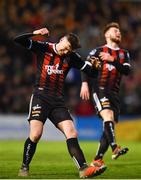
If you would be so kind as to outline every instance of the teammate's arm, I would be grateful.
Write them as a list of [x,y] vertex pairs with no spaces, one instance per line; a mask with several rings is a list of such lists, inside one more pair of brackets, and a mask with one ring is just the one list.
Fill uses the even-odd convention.
[[130,59],[129,53],[127,51],[124,63],[122,64],[116,59],[108,53],[102,52],[101,51],[100,55],[99,55],[102,61],[108,61],[109,62],[116,67],[117,70],[121,73],[125,75],[128,75],[129,74],[131,70]]
[[81,82],[80,96],[83,100],[89,100],[90,98],[90,93],[89,89],[88,80],[89,79],[87,74],[82,71],[81,72],[81,78],[82,84]]
[[[89,80],[88,75],[82,71],[81,74],[81,80],[82,82],[80,92],[80,97],[84,100],[88,100],[90,99],[90,95],[89,82],[88,84]],[[99,59],[95,56],[99,56],[97,54],[97,52],[98,54],[97,49],[93,49],[89,54],[87,58],[87,61],[89,61],[93,63],[94,67],[98,69],[101,65]]]
[[26,33],[15,37],[14,40],[15,42],[21,45],[30,50],[36,51],[37,50],[42,50],[46,48],[47,48],[47,44],[46,42],[36,41],[32,40],[32,37],[38,35],[45,35],[47,34],[48,36],[49,32],[47,28],[43,28],[38,30],[33,31],[33,33]]
[[79,54],[75,53],[71,53],[70,58],[71,59],[70,64],[71,66],[78,69],[82,71],[91,77],[97,77],[98,73],[97,69],[89,62],[87,61],[83,61],[80,56]]
[[90,98],[90,94],[89,85],[87,81],[83,81],[81,85],[80,93],[80,97],[84,100],[89,100]]

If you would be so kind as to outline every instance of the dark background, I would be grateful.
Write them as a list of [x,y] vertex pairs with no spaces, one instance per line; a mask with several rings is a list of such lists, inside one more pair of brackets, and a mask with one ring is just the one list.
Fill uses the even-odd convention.
[[[14,44],[13,39],[15,36],[23,32],[31,32],[36,29],[47,27],[50,31],[50,36],[47,40],[54,42],[63,35],[68,32],[73,32],[78,34],[81,40],[82,47],[79,52],[83,58],[86,58],[90,50],[104,43],[104,38],[101,33],[106,23],[113,21],[118,21],[121,27],[123,37],[121,46],[124,48],[129,50],[131,57],[133,68],[131,75],[123,79],[121,87],[121,114],[128,115],[132,115],[141,114],[141,37],[141,1],[131,1],[124,0],[120,1],[104,0],[0,0],[0,112],[5,114],[18,113],[27,113],[34,80],[34,75],[35,71],[34,64],[34,55],[28,51]],[[91,102],[82,102],[79,97],[79,93],[81,81],[79,72],[73,69],[69,74],[66,80],[65,90],[65,94],[67,105],[71,107],[72,112],[78,115],[90,115],[95,113]]]

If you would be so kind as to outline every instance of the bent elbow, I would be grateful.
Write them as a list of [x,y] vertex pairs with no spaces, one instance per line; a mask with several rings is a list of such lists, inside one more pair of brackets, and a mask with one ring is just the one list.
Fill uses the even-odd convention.
[[19,43],[19,38],[18,37],[14,37],[13,40],[14,42]]

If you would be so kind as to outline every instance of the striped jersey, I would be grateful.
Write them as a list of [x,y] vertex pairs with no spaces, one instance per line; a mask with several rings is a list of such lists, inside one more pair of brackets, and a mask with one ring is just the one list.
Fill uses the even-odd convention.
[[97,75],[97,71],[91,67],[88,63],[83,61],[80,56],[80,55],[74,52],[70,53],[71,54],[61,56],[57,54],[56,48],[56,44],[54,43],[45,42],[37,41],[33,41],[30,37],[34,36],[33,35],[32,33],[28,33],[16,37],[15,40],[18,43],[24,46],[28,49],[36,53],[36,57],[37,64],[36,62],[37,69],[35,81],[35,86],[34,91],[38,90],[43,91],[45,95],[51,97],[55,97],[62,96],[63,94],[63,88],[68,71],[73,67],[84,71],[85,72],[94,77]]
[[[112,62],[104,61],[100,60],[101,63],[101,68],[100,68],[98,73],[98,77],[93,85],[95,91],[102,91],[104,94],[104,91],[107,95],[107,93],[111,94],[110,93],[118,94],[119,92],[120,84],[123,73],[125,75],[129,74],[131,65],[130,64],[130,59],[129,52],[126,50],[119,48],[114,49],[108,46],[109,45],[106,45],[102,46],[92,50],[89,54],[88,57],[88,61],[92,55],[99,58],[100,59],[99,55],[102,52],[108,53],[114,57],[114,62]],[[85,79],[84,77],[83,80]]]

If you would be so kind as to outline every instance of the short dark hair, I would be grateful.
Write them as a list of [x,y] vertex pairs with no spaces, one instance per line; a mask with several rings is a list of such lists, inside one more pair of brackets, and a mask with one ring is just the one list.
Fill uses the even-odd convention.
[[70,33],[66,35],[66,36],[68,40],[71,45],[72,50],[73,50],[77,49],[81,47],[80,42],[80,41],[79,37],[75,34],[74,33]]
[[103,31],[104,35],[111,27],[116,27],[114,28],[120,29],[120,27],[118,23],[116,22],[110,22],[112,23],[108,23],[105,27]]

